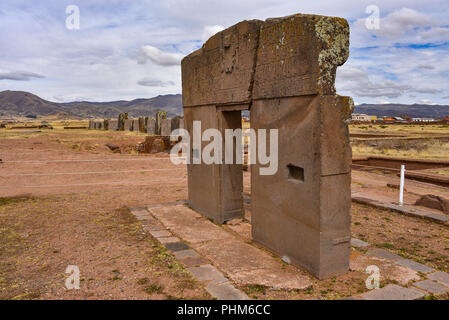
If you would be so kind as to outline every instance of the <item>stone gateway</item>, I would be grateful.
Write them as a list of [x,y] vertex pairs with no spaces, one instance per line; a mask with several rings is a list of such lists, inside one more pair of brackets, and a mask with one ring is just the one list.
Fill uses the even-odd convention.
[[[183,103],[186,129],[192,138],[193,121],[201,121],[202,129],[215,128],[220,130],[241,128],[241,110],[249,110],[251,127],[255,129],[278,129],[279,170],[273,175],[259,175],[259,162],[251,166],[251,218],[253,239],[281,256],[284,260],[305,268],[321,279],[344,273],[349,269],[350,237],[350,174],[351,152],[347,125],[353,108],[352,98],[336,95],[334,84],[336,69],[347,60],[349,53],[349,27],[346,19],[331,17],[298,14],[264,21],[254,20],[241,22],[213,36],[198,50],[185,57],[182,62]],[[189,206],[220,223],[243,215],[242,183],[242,164],[194,164],[191,160],[188,169]],[[197,150],[191,149],[190,158]]]

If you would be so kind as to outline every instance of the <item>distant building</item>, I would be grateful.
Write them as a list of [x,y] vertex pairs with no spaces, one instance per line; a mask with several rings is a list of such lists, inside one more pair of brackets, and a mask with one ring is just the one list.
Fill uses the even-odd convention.
[[366,122],[375,121],[377,120],[377,116],[375,116],[364,114],[353,113],[352,116],[351,120],[354,121]]
[[437,121],[433,118],[412,118],[412,122],[422,122],[420,123],[424,122],[426,123],[430,122],[434,122]]

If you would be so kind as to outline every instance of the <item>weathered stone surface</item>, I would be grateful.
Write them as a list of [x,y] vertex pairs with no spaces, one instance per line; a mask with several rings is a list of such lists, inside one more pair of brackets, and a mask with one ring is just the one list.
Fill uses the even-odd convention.
[[127,120],[124,120],[124,129],[122,129],[126,131],[130,131],[132,130],[133,120],[129,119],[125,119]]
[[167,249],[175,252],[177,251],[181,251],[189,249],[189,246],[186,244],[182,242],[170,242],[168,243],[164,243],[164,245]]
[[424,280],[414,283],[413,285],[418,288],[424,290],[433,294],[438,294],[436,295],[443,294],[449,292],[449,287],[446,286],[435,281],[429,280]]
[[176,237],[172,236],[167,236],[169,237],[159,237],[158,240],[160,242],[163,244],[172,243],[180,242],[180,239]]
[[161,130],[160,135],[163,136],[170,136],[172,131],[172,130],[171,126],[172,122],[170,118],[165,118],[167,119],[162,119],[161,124]]
[[207,261],[201,257],[197,257],[193,258],[187,257],[189,258],[179,259],[179,260],[184,266],[189,267],[199,266],[204,265],[208,263],[208,261]]
[[398,263],[396,264],[407,267],[413,270],[423,273],[428,273],[434,271],[436,271],[432,268],[427,266],[409,259],[401,259],[395,262]]
[[[260,163],[251,165],[252,211],[253,239],[288,259],[294,264],[304,267],[321,279],[346,272],[349,267],[350,233],[350,173],[351,153],[347,123],[353,108],[352,98],[335,95],[334,81],[337,67],[345,62],[349,53],[349,27],[346,19],[298,14],[292,16],[261,21],[255,20],[241,22],[213,36],[198,50],[184,58],[182,62],[183,101],[186,128],[193,137],[193,121],[201,120],[202,132],[212,127],[220,130],[241,128],[241,111],[250,108],[252,129],[278,129],[278,171],[272,175],[260,175]],[[188,167],[189,205],[219,223],[242,216],[242,165],[210,165],[192,162],[202,151],[194,146]]]
[[160,111],[156,112],[156,117],[155,115],[156,121],[156,135],[161,135],[161,128],[162,120],[166,119],[166,112],[164,111]]
[[184,129],[185,127],[184,122],[184,118],[179,116],[177,116],[171,119],[171,127],[172,131],[176,129]]
[[170,237],[171,235],[171,233],[169,231],[165,230],[161,230],[159,231],[150,231],[150,233],[153,237],[157,238],[162,237]]
[[166,137],[156,136],[147,136],[144,141],[141,148],[140,152],[145,153],[154,153],[165,152],[170,150],[171,145],[169,137],[165,136]]
[[353,238],[351,238],[351,246],[355,247],[364,248],[370,246],[370,244],[366,242],[359,239]]
[[139,125],[139,119],[133,119],[132,122],[132,131],[136,132],[140,132]]
[[191,247],[207,260],[212,261],[214,265],[225,273],[227,277],[235,283],[243,285],[252,284],[257,284],[269,287],[275,286],[279,288],[290,290],[308,288],[312,283],[307,272],[298,270],[295,266],[287,266],[267,252],[249,244],[243,239],[234,235],[187,207],[179,206],[151,208],[154,216],[182,239],[189,243]]
[[207,264],[202,266],[196,267],[187,268],[188,271],[191,272],[194,277],[200,281],[211,281],[223,277],[223,274],[216,269],[216,268],[209,264]]
[[118,120],[114,119],[110,119],[109,122],[108,126],[108,130],[113,131],[119,130],[118,129]]
[[449,274],[444,272],[439,271],[428,275],[427,274],[427,278],[437,281],[449,287]]
[[197,258],[201,256],[199,255],[198,254],[198,253],[191,249],[187,249],[189,250],[184,250],[175,252],[174,254],[177,259],[190,258]]
[[205,289],[213,296],[219,300],[248,300],[250,299],[247,295],[242,292],[238,290],[228,282],[223,282],[225,283],[215,284],[209,284]]
[[156,134],[156,120],[153,118],[149,117],[147,120],[146,126],[147,132],[148,134],[152,134],[152,135]]
[[[217,128],[224,134],[224,129],[235,129],[241,127],[241,117],[239,111],[230,111],[217,113],[214,107],[197,107],[193,108],[188,108],[184,110],[186,129],[190,132],[192,149],[191,156],[191,163],[188,167],[189,202],[190,206],[199,212],[211,218],[218,223],[243,216],[243,202],[242,198],[243,184],[242,165],[224,165],[216,164],[210,165],[203,163],[193,164],[193,157],[197,156],[201,157],[201,151],[194,146],[192,141],[193,137],[193,121],[201,121],[202,131],[211,128]],[[205,147],[207,143],[203,141],[201,148]],[[219,181],[218,177],[223,177]]]
[[[261,100],[254,101],[251,110],[251,127],[257,130],[263,128],[279,130],[278,145],[278,171],[273,175],[260,175],[259,171],[262,166],[258,163],[251,165],[251,182],[252,234],[254,240],[270,248],[282,256],[288,256],[292,263],[306,268],[320,279],[347,272],[349,265],[350,229],[350,155],[349,138],[343,117],[337,114],[351,107],[339,103],[345,100],[324,96],[304,96],[279,99]],[[330,101],[335,102],[334,116],[326,110]],[[335,123],[322,119],[327,117],[333,118]],[[294,170],[301,172],[300,177],[295,177]]]
[[377,248],[373,248],[368,251],[368,255],[371,256],[388,260],[395,261],[403,260],[403,258],[386,250]]
[[442,197],[429,194],[423,196],[416,201],[414,205],[418,205],[430,208],[439,210],[447,214],[449,214],[449,199],[446,199]]
[[121,131],[125,130],[125,120],[129,119],[128,118],[128,114],[126,113],[120,113],[118,117],[118,123],[117,125],[118,129],[116,130],[121,130]]
[[405,288],[394,284],[390,284],[380,289],[375,289],[358,296],[364,300],[415,300],[420,299],[424,297],[424,293],[416,289],[409,288]]

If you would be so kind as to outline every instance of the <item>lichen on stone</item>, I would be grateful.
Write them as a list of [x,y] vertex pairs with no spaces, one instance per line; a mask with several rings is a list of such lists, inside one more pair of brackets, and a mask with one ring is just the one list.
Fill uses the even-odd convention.
[[349,55],[349,26],[345,19],[330,17],[320,17],[315,26],[315,31],[319,42],[320,50],[318,58],[319,72],[318,86],[321,88],[329,88],[334,94],[335,90],[334,81],[335,83],[335,75],[337,66],[344,64]]

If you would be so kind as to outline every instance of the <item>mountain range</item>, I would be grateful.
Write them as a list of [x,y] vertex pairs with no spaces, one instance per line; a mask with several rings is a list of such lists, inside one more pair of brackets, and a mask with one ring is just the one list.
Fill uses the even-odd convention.
[[0,93],[0,117],[5,118],[23,117],[36,118],[61,114],[69,118],[114,118],[118,117],[119,113],[126,112],[130,117],[147,116],[154,116],[157,111],[162,110],[167,111],[167,116],[172,117],[178,115],[182,115],[182,97],[180,94],[168,95],[161,95],[147,99],[137,99],[130,101],[125,100],[106,102],[95,102],[83,101],[64,103],[58,103],[45,100],[31,93],[20,91],[4,91]]
[[399,117],[403,116],[419,118],[430,118],[441,119],[449,115],[449,105],[439,105],[417,104],[408,105],[404,104],[361,104],[354,107],[354,113],[361,113],[370,115],[374,115],[379,117],[386,116],[395,116]]
[[[122,100],[107,102],[95,102],[83,101],[64,103],[58,103],[45,100],[31,93],[20,91],[2,91],[0,94],[0,117],[5,118],[25,117],[34,118],[56,115],[60,115],[70,118],[113,118],[117,117],[119,113],[127,112],[130,117],[147,116],[154,116],[157,111],[162,110],[166,111],[169,117],[183,114],[182,107],[182,95],[178,94],[168,95],[161,95],[147,99],[137,99],[129,101]],[[362,104],[355,106],[354,113],[363,113],[380,117],[385,116],[401,116],[416,117],[443,118],[449,115],[449,105],[401,104]]]

